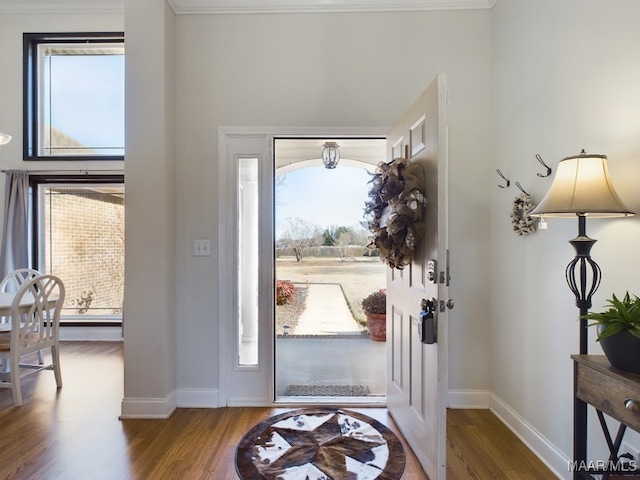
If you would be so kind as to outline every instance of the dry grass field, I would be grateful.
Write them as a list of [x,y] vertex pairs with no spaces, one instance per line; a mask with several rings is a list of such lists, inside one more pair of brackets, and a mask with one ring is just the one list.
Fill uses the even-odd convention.
[[360,323],[367,323],[361,307],[361,300],[371,292],[385,287],[387,266],[378,257],[337,258],[311,257],[303,257],[302,262],[297,262],[294,257],[281,257],[276,260],[276,279],[281,280],[288,280],[296,284],[318,283],[333,284],[340,284],[356,321]]

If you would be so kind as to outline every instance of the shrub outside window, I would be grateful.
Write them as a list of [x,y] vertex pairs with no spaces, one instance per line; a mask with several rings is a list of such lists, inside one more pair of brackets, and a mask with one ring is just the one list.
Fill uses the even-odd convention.
[[24,160],[124,160],[124,33],[24,33]]

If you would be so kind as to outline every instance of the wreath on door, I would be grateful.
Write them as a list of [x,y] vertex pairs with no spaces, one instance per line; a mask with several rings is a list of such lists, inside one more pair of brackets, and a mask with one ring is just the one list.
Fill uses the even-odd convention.
[[416,248],[424,233],[423,212],[426,201],[423,191],[424,185],[424,172],[418,163],[412,163],[403,158],[397,158],[388,163],[383,162],[379,163],[370,181],[369,199],[365,204],[364,214],[371,234],[371,240],[368,246],[377,249],[382,260],[393,268],[402,269],[413,261]]

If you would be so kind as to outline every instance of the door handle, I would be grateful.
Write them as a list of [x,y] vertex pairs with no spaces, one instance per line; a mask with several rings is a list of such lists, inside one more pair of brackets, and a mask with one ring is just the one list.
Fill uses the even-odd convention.
[[440,301],[439,304],[439,311],[444,313],[446,308],[451,309],[454,307],[454,301],[450,298],[449,298],[445,301]]

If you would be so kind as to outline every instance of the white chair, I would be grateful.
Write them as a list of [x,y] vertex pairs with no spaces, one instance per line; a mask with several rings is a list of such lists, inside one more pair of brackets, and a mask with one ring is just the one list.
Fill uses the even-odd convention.
[[[2,374],[1,388],[12,388],[15,405],[22,405],[21,378],[41,370],[54,370],[56,384],[58,388],[62,387],[62,382],[59,357],[59,327],[60,313],[65,297],[65,290],[62,281],[54,275],[40,275],[27,280],[19,289],[14,298],[11,307],[11,331],[0,334],[0,359],[8,360],[9,371]],[[34,354],[46,348],[51,348],[51,363],[47,365],[28,363],[21,363],[22,357],[30,354]]]
[[[0,292],[12,293],[16,292],[24,282],[42,274],[38,271],[30,268],[23,268],[12,271],[0,281]],[[38,355],[39,364],[43,364],[43,352],[39,350]],[[6,322],[10,321],[10,317],[0,317],[0,322]]]
[[41,272],[34,269],[28,268],[22,268],[14,271],[9,274],[0,281],[0,292],[16,292],[23,283],[28,280],[37,276],[41,275]]

